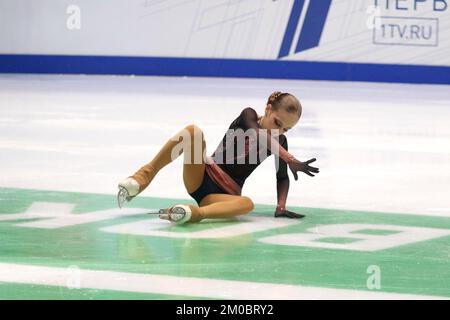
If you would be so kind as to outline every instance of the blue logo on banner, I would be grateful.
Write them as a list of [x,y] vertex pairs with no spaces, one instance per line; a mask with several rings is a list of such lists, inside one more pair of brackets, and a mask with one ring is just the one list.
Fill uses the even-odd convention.
[[[307,50],[318,46],[320,41],[330,6],[332,0],[311,0],[309,4],[295,49],[295,53]],[[305,0],[294,0],[294,2],[279,53],[278,58],[288,56],[294,41],[294,36],[299,24],[302,11],[304,6]]]

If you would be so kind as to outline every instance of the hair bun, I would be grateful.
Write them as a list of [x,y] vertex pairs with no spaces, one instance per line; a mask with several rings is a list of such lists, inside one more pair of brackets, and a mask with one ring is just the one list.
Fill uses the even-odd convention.
[[269,98],[269,101],[272,102],[278,99],[278,96],[279,98],[282,94],[282,92],[278,91],[276,91],[272,93]]

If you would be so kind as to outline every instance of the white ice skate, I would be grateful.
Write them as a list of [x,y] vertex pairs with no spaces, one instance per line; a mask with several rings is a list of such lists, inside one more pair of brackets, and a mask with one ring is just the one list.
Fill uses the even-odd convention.
[[117,195],[117,199],[119,208],[122,208],[123,204],[127,201],[128,202],[132,200],[139,192],[140,186],[138,182],[134,179],[130,177],[129,177],[120,182],[118,186],[119,190],[118,194]]
[[168,209],[160,209],[159,212],[159,218],[166,220],[168,220],[177,224],[182,224],[187,222],[191,219],[192,213],[190,207],[186,205],[175,205]]

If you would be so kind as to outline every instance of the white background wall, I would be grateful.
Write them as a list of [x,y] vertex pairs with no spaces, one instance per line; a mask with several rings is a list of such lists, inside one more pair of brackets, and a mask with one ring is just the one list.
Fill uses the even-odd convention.
[[[293,5],[295,0],[107,0],[0,0],[0,54],[53,54],[185,57],[267,59],[277,59]],[[305,0],[304,9],[299,21],[289,55],[281,59],[296,60],[432,65],[450,66],[450,0],[333,0],[324,27],[319,46],[299,53],[293,52],[311,0]],[[432,32],[428,41],[420,31],[416,39],[410,28],[414,24],[424,28],[426,36],[430,27]],[[379,5],[378,11],[371,8],[377,1]],[[392,18],[379,20],[379,17],[397,17],[409,19]],[[376,30],[372,29],[375,21],[380,22]]]

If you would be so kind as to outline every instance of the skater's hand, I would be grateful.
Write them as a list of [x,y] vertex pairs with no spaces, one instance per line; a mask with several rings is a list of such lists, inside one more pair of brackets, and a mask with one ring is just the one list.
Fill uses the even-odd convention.
[[277,209],[274,214],[274,217],[277,218],[283,217],[293,219],[297,219],[305,217],[305,215],[300,214],[284,209]]
[[297,172],[300,171],[312,177],[316,176],[315,175],[311,173],[319,173],[319,169],[315,167],[310,166],[309,164],[317,160],[315,159],[317,158],[313,158],[305,162],[302,162],[294,158],[293,160],[288,163],[290,169],[294,176],[294,180],[298,180],[298,177]]

